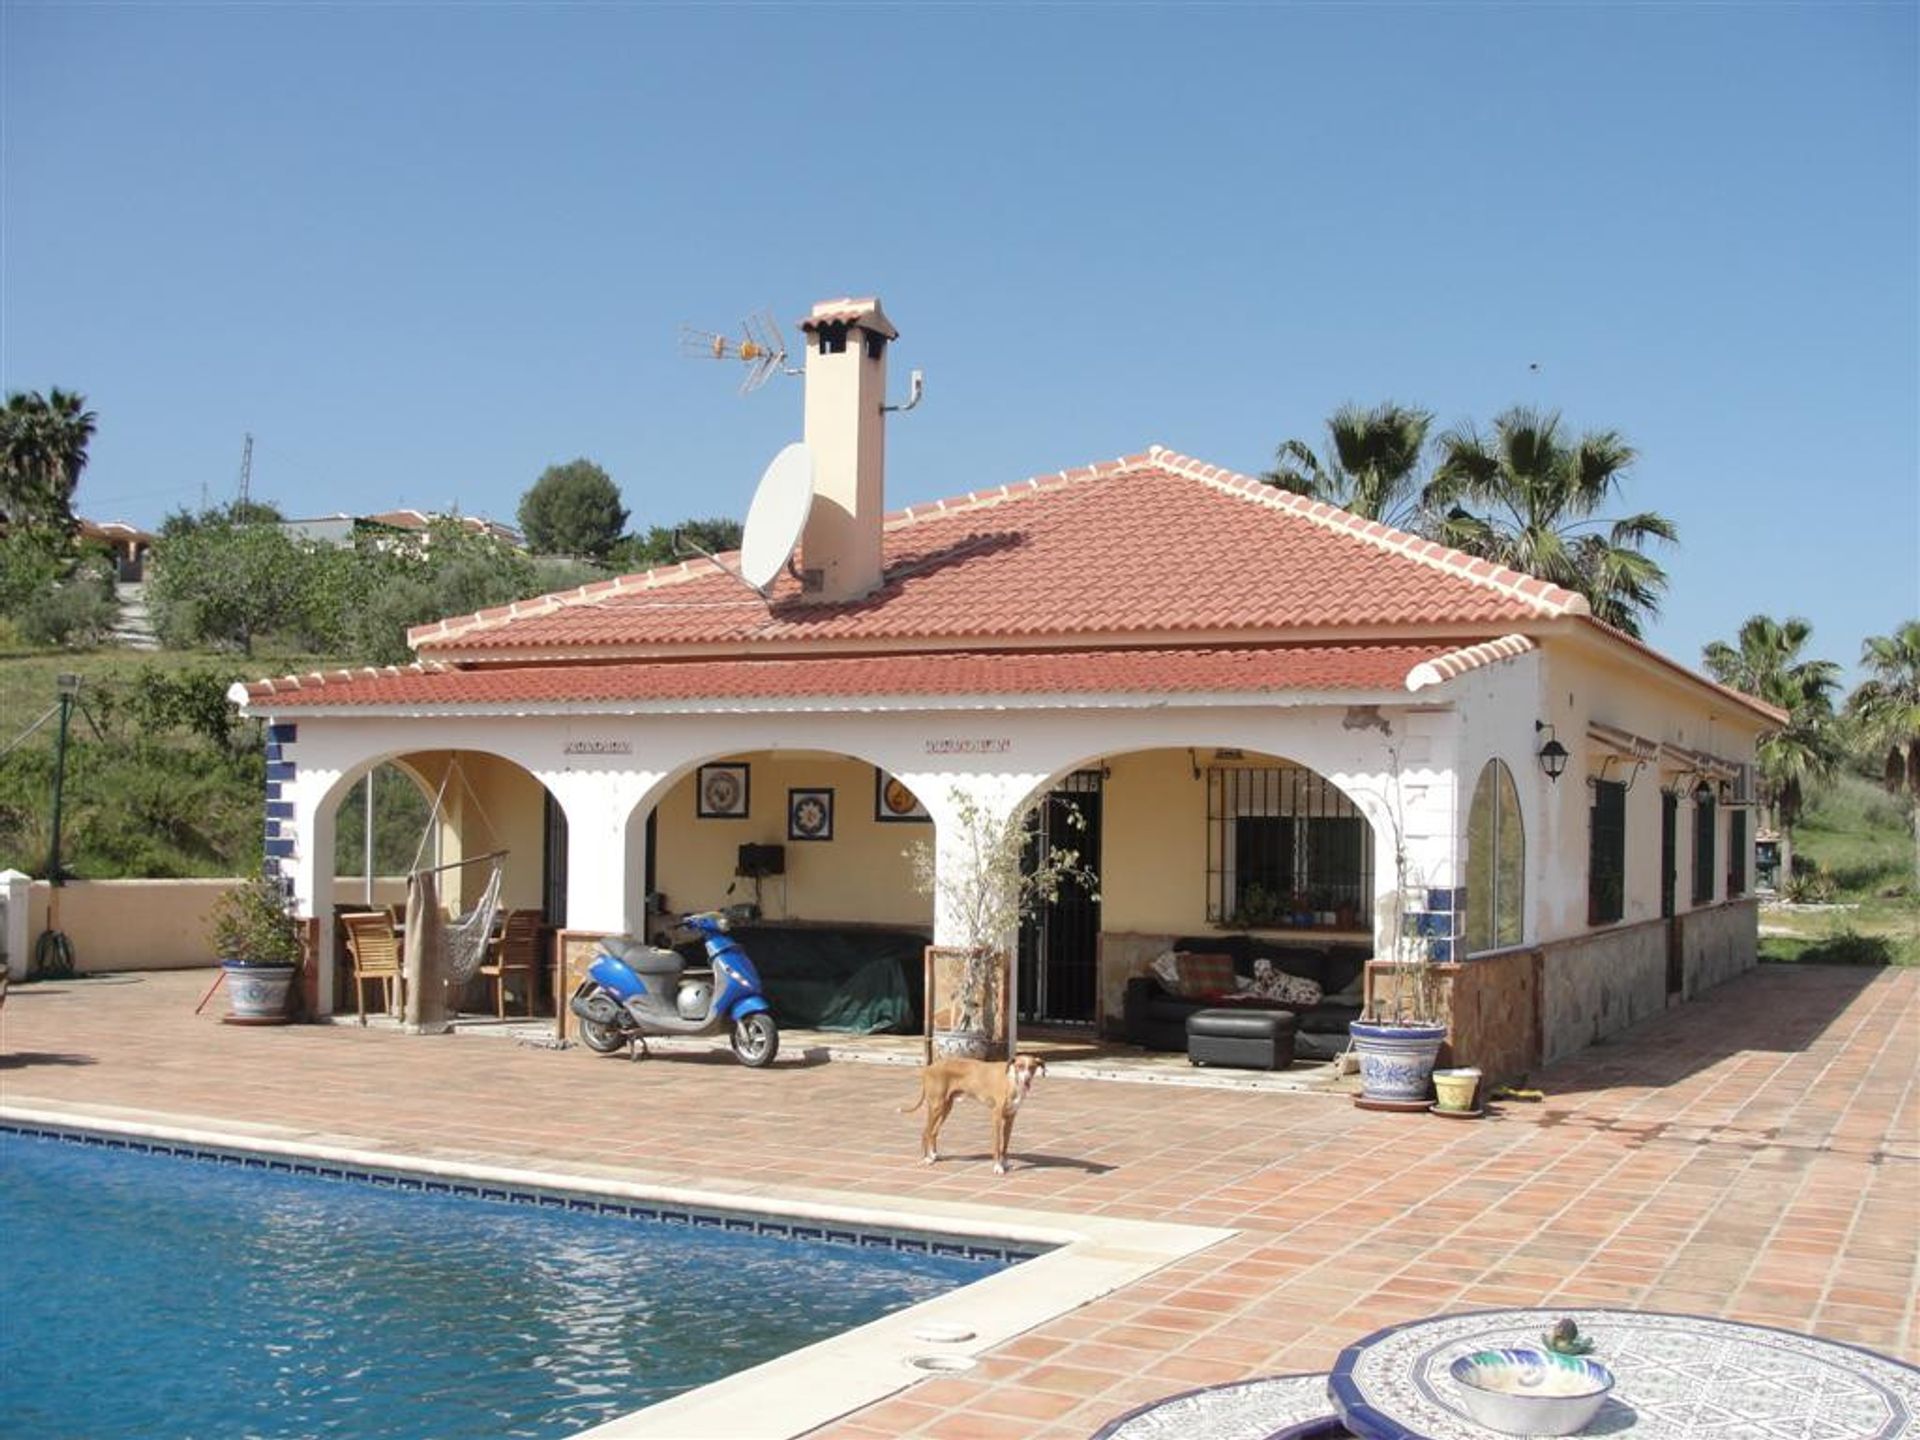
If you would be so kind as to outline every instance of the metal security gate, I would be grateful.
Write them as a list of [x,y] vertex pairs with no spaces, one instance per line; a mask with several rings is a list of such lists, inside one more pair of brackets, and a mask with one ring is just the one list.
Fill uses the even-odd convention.
[[[1020,938],[1017,988],[1019,1018],[1024,1023],[1092,1027],[1096,1017],[1100,901],[1080,885],[1067,883],[1056,900],[1023,923]],[[1079,852],[1081,866],[1099,875],[1103,772],[1083,771],[1074,773],[1036,807],[1029,831],[1036,843]],[[1075,812],[1085,825],[1074,823]]]

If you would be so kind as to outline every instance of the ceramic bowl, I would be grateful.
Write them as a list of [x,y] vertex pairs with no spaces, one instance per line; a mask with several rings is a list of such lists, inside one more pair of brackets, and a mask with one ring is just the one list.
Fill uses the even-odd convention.
[[1525,1347],[1478,1351],[1455,1360],[1449,1368],[1463,1407],[1478,1424],[1510,1435],[1561,1436],[1576,1434],[1592,1420],[1616,1382],[1610,1370],[1594,1360]]

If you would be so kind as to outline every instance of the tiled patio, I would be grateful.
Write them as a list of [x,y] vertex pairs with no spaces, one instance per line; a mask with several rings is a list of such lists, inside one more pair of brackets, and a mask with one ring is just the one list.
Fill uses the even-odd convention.
[[1383,1325],[1444,1310],[1512,1305],[1629,1306],[1741,1319],[1812,1332],[1920,1362],[1920,972],[1768,967],[1535,1078],[1547,1097],[1471,1122],[1359,1111],[1335,1094],[1082,1079],[1060,1065],[1019,1120],[1010,1175],[991,1174],[980,1110],[957,1111],[948,1135],[955,1158],[930,1171],[917,1163],[912,1077],[898,1065],[828,1062],[790,1039],[772,1071],[749,1072],[721,1054],[679,1053],[638,1065],[473,1033],[430,1039],[350,1026],[243,1029],[191,1014],[210,977],[205,971],[17,986],[0,1015],[0,1102],[215,1127],[249,1124],[387,1151],[513,1164],[609,1165],[633,1181],[726,1190],[792,1187],[911,1207],[918,1198],[1233,1227],[1239,1235],[1004,1344],[968,1373],[927,1379],[815,1433],[847,1440],[896,1437],[1081,1439],[1140,1402],[1205,1383],[1329,1368],[1341,1346]]

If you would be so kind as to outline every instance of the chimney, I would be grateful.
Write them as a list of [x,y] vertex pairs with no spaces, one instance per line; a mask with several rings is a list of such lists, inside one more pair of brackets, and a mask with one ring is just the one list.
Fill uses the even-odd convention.
[[809,598],[833,603],[857,600],[877,589],[882,577],[882,523],[884,516],[884,407],[886,392],[886,346],[898,335],[875,298],[846,298],[818,303],[800,327],[806,339],[804,438],[814,462],[815,494],[801,540],[803,588]]

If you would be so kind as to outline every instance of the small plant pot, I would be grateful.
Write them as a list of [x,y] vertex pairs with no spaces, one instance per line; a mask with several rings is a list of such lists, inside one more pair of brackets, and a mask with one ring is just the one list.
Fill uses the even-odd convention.
[[249,1025],[288,1024],[288,996],[297,967],[293,965],[257,965],[228,960],[223,962],[230,1008],[226,1023]]
[[1467,1112],[1472,1110],[1482,1074],[1476,1067],[1437,1069],[1431,1074],[1438,1109],[1450,1112]]

